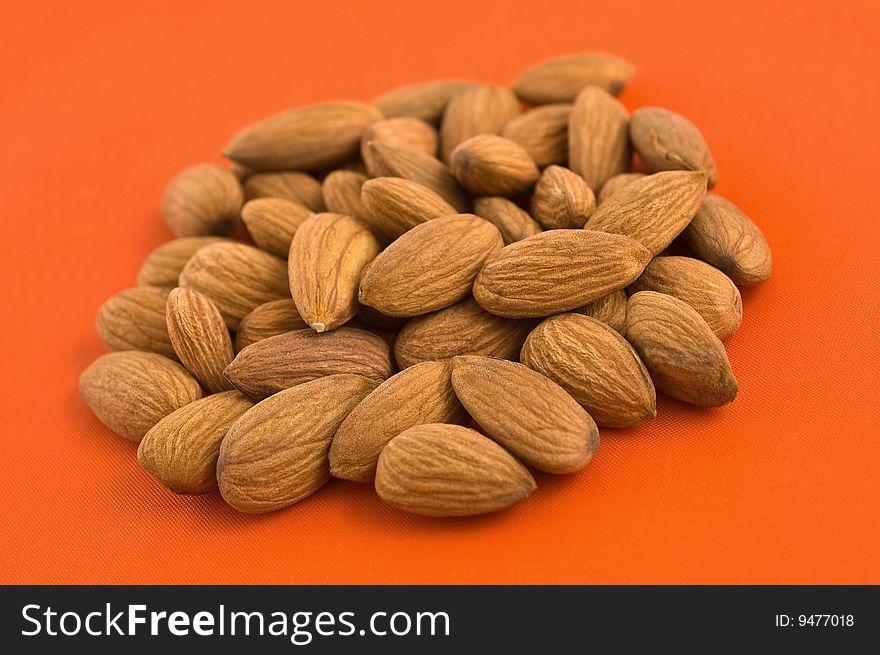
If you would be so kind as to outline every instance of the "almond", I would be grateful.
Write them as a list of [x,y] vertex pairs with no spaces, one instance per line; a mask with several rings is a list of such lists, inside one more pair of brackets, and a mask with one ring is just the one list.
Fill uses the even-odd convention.
[[619,290],[595,300],[589,304],[575,310],[577,313],[589,316],[607,325],[625,337],[626,308],[628,299],[626,291]]
[[306,220],[295,234],[291,246],[288,270],[292,295],[300,315],[317,333],[331,330],[343,324],[357,314],[358,306],[357,296],[359,284],[364,270],[380,251],[380,245],[367,227],[352,217],[331,213],[319,213]]
[[433,81],[424,83],[418,83],[397,88],[376,99],[374,104],[388,118],[403,116],[417,118],[435,125],[440,119],[450,99],[455,95],[465,89],[474,86],[474,82],[458,81]]
[[496,135],[482,134],[470,138],[460,143],[450,155],[450,167],[453,174],[460,183],[474,195],[492,195],[509,196],[521,193],[532,187],[538,179],[540,174],[537,167],[523,148],[511,140]]
[[169,293],[166,314],[168,332],[175,351],[181,362],[209,393],[217,393],[233,388],[223,375],[223,371],[233,358],[233,351],[229,332],[217,307],[205,296],[192,289],[176,288]]
[[230,242],[209,245],[197,251],[187,263],[180,275],[180,286],[194,289],[207,296],[219,309],[228,327],[233,330],[237,329],[239,321],[256,307],[268,301],[290,297],[286,263],[281,259],[248,245]]
[[186,169],[173,178],[166,188],[162,199],[161,210],[166,224],[175,235],[181,237],[228,234],[234,229],[243,200],[242,189],[238,179],[226,169],[214,164],[201,164]]
[[257,198],[246,203],[242,209],[241,216],[246,227],[254,242],[263,250],[278,257],[287,258],[294,233],[307,218],[312,215],[312,211],[306,207],[290,200],[278,198]]
[[742,321],[742,304],[740,292],[731,279],[717,269],[699,260],[687,257],[676,256],[656,257],[636,281],[630,286],[630,292],[653,291],[666,294],[675,297],[691,306],[706,322],[719,339],[724,340],[736,331]]
[[245,180],[255,172],[253,170],[243,165],[236,162],[231,162],[229,168],[230,172],[238,179],[241,181]]
[[645,173],[621,173],[610,178],[603,184],[597,198],[597,204],[601,204],[615,193],[632,182],[645,177]]
[[375,259],[367,269],[361,281],[359,297],[361,303],[375,308],[389,316],[414,316],[428,313],[456,303],[469,295],[475,277],[486,259],[502,248],[503,242],[499,231],[490,223],[471,214],[460,214],[435,219],[414,227],[394,242]]
[[642,358],[658,389],[675,398],[698,406],[711,407],[720,406],[733,401],[737,393],[737,385],[722,343],[696,311],[686,303],[669,295],[643,290],[630,297],[627,312],[627,337]]
[[161,420],[145,435],[138,448],[138,460],[142,467],[158,481],[173,492],[183,494],[202,494],[217,491],[216,466],[221,443],[230,426],[254,404],[237,391],[226,391],[197,400],[176,410]]
[[521,348],[528,334],[535,327],[535,321],[508,319],[490,314],[481,308],[472,297],[439,311],[412,319],[402,328],[395,342],[395,355],[398,365],[404,369],[420,362],[447,359],[457,355],[482,355],[507,359],[517,359]]
[[324,180],[323,188],[324,202],[329,212],[350,216],[369,224],[371,219],[370,214],[361,201],[361,190],[363,185],[368,179],[365,174],[347,170],[338,170],[329,174]]
[[313,494],[330,479],[328,453],[332,438],[345,416],[376,386],[376,382],[356,375],[333,375],[299,385],[281,392],[257,404],[241,416],[230,428],[222,442],[217,467],[217,481],[224,500],[238,511],[249,513],[263,513],[289,506]]
[[582,469],[591,460],[599,445],[599,434],[595,423],[579,404],[558,384],[524,365],[498,359],[474,356],[460,356],[453,359],[452,384],[456,394],[475,421],[496,441],[527,465],[545,472],[559,474],[571,473]]
[[650,260],[650,253],[633,239],[589,230],[552,230],[537,234],[508,246],[488,259],[474,281],[473,294],[479,304],[491,313],[512,318],[541,317],[574,309],[625,287],[637,278]]
[[248,177],[244,183],[245,200],[251,200],[259,198],[278,198],[294,202],[316,212],[325,211],[321,183],[309,174],[298,171],[282,171],[278,172],[270,172],[256,173]]
[[165,309],[168,293],[166,289],[154,287],[136,287],[122,291],[105,302],[100,309],[97,316],[97,331],[104,342],[112,351],[137,350],[154,352],[172,359],[176,358],[165,323]]
[[440,133],[440,151],[442,161],[450,162],[453,150],[460,144],[473,136],[485,134],[499,134],[507,123],[520,113],[519,102],[511,90],[491,85],[475,85],[456,94],[449,102],[444,113]]
[[330,468],[332,476],[359,482],[374,482],[380,452],[391,439],[410,427],[431,423],[465,423],[469,417],[454,393],[450,380],[451,368],[450,362],[424,362],[408,368],[385,381],[367,396],[344,420],[335,435],[330,450]]
[[239,352],[249,345],[266,338],[287,332],[309,327],[299,314],[292,299],[284,299],[269,302],[258,306],[243,318],[238,327],[236,335],[236,351]]
[[536,487],[534,480],[527,470],[500,446],[471,429],[455,425],[430,424],[411,427],[390,441],[379,457],[375,483],[377,493],[383,501],[402,510],[428,516],[466,516],[487,513],[507,508],[526,498]]
[[698,128],[684,116],[666,109],[655,107],[642,107],[635,111],[630,120],[630,136],[633,146],[641,159],[650,171],[679,170],[702,171],[707,175],[709,190],[717,184],[717,169],[711,153]]
[[137,286],[146,286],[161,287],[168,290],[178,286],[180,273],[187,262],[196,251],[207,245],[224,241],[223,237],[212,237],[185,237],[171,240],[159,246],[150,253],[144,261],[137,276]]
[[434,191],[414,181],[396,177],[379,177],[365,182],[361,190],[361,200],[370,216],[369,224],[390,240],[394,240],[415,226],[432,219],[457,213],[456,209]]
[[521,145],[537,165],[542,168],[552,164],[566,165],[568,161],[568,126],[572,105],[567,103],[546,105],[531,109],[513,118],[506,124],[501,133],[505,137]]
[[641,243],[655,256],[662,252],[687,226],[695,215],[706,190],[706,178],[704,173],[673,171],[653,174],[632,182],[621,189],[595,210],[585,225],[586,229],[625,235]]
[[769,278],[772,270],[772,255],[764,235],[745,213],[728,200],[715,194],[706,194],[693,220],[684,232],[684,240],[698,257],[724,272],[738,285],[749,286],[758,284]]
[[297,330],[263,339],[243,349],[223,373],[240,390],[254,400],[260,400],[287,388],[318,378],[343,373],[360,375],[380,382],[391,376],[393,367],[389,346],[380,336],[355,328],[344,327],[322,334],[309,329]]
[[583,88],[592,85],[617,96],[624,88],[634,73],[634,66],[624,59],[601,52],[588,53],[562,56],[544,61],[527,69],[513,85],[513,90],[519,98],[529,103],[539,105],[558,102],[572,102]]
[[631,162],[631,155],[628,132],[628,115],[624,105],[599,87],[589,86],[578,94],[570,115],[568,134],[570,168],[583,177],[593,191],[597,192],[609,178],[628,170]]
[[524,210],[508,199],[499,197],[484,197],[474,199],[474,213],[495,225],[501,232],[505,245],[518,241],[543,231],[543,227]]
[[629,427],[637,425],[656,416],[655,390],[647,371],[634,350],[621,335],[603,323],[582,314],[563,314],[545,319],[528,337],[521,352],[522,363],[546,376],[560,385],[586,410],[599,426],[612,427]]
[[594,194],[583,178],[564,167],[553,165],[544,170],[535,187],[531,202],[532,216],[546,229],[582,228],[590,214],[595,210],[596,202]]
[[372,153],[368,146],[371,141],[400,148],[410,148],[420,151],[433,157],[437,157],[438,137],[436,129],[421,119],[409,117],[396,117],[378,121],[367,127],[363,132],[360,149],[361,157],[367,166]]
[[200,398],[202,393],[198,383],[182,366],[158,354],[134,351],[124,351],[104,355],[92,363],[80,376],[79,389],[85,403],[98,419],[114,432],[130,441],[139,442],[150,429],[163,418],[177,409]]
[[381,112],[373,106],[357,102],[336,102],[309,106],[277,114],[251,125],[235,135],[224,150],[224,156],[237,162],[258,170],[278,170],[289,169],[316,170],[341,164],[356,155],[361,134],[367,125],[382,118]]

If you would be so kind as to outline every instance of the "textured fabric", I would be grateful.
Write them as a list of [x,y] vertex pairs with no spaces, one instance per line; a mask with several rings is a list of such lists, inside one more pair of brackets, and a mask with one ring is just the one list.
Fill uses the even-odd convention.
[[[0,567],[2,582],[91,583],[549,582],[558,583],[880,583],[880,354],[878,319],[880,204],[877,183],[879,92],[875,73],[880,4],[873,2],[738,2],[498,3],[453,0],[442,3],[333,2],[105,2],[6,2],[0,26],[3,234],[0,270],[3,292],[0,454]],[[525,66],[549,55],[592,49],[615,51],[636,63],[639,72],[622,98],[628,108],[659,104],[686,114],[703,130],[720,168],[719,191],[744,209],[763,229],[774,251],[774,277],[763,286],[743,293],[746,319],[727,345],[741,393],[731,407],[702,411],[662,398],[657,420],[631,431],[604,430],[597,459],[581,474],[560,478],[540,474],[534,496],[511,511],[466,520],[431,520],[408,516],[382,505],[370,488],[336,481],[300,505],[265,517],[240,516],[216,497],[175,497],[139,470],[133,445],[111,434],[86,410],[77,393],[78,373],[105,350],[94,332],[94,314],[104,299],[133,283],[143,256],[169,236],[157,212],[164,183],[186,165],[212,158],[239,127],[283,108],[329,99],[373,97],[393,86],[425,79],[463,77],[508,84]]]

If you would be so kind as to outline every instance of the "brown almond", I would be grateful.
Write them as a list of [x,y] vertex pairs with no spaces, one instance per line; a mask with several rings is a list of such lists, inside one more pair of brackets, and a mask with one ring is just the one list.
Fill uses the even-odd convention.
[[362,135],[360,148],[361,156],[366,165],[373,153],[367,146],[371,141],[399,148],[409,148],[420,151],[433,157],[437,157],[438,137],[436,129],[421,119],[409,117],[395,117],[378,121],[367,127]]
[[186,263],[195,252],[206,245],[224,241],[223,237],[209,237],[185,237],[171,240],[155,248],[147,257],[142,264],[137,277],[137,286],[160,287],[169,290],[177,286],[179,282],[179,275]]
[[650,260],[650,253],[636,241],[616,235],[588,230],[552,230],[537,234],[507,246],[486,261],[474,282],[473,294],[479,304],[491,313],[512,318],[543,317],[577,308],[625,287],[638,277]]
[[263,513],[289,506],[313,494],[330,480],[328,453],[332,438],[345,416],[377,385],[375,381],[355,375],[333,375],[299,385],[281,392],[257,404],[241,416],[230,428],[221,444],[217,467],[217,481],[224,500],[238,511],[249,513]]
[[635,111],[631,117],[629,129],[632,145],[645,165],[652,171],[677,170],[701,171],[706,174],[709,190],[717,184],[717,169],[710,151],[699,129],[685,117],[669,110],[657,107],[642,107]]
[[599,446],[599,434],[595,423],[583,408],[560,386],[548,378],[521,364],[486,357],[460,356],[453,359],[452,384],[456,394],[468,412],[486,433],[528,466],[548,473],[561,474],[572,473],[586,467]]
[[311,175],[298,171],[279,171],[271,172],[256,173],[248,177],[244,183],[245,200],[251,200],[259,198],[278,198],[294,202],[315,212],[325,211],[325,207],[321,183]]
[[668,295],[649,291],[641,291],[630,297],[627,312],[627,338],[639,354],[658,389],[675,398],[698,406],[716,407],[732,402],[736,396],[738,387],[723,345],[708,325],[693,308],[683,301]]
[[290,244],[297,229],[313,213],[309,208],[292,201],[279,198],[257,198],[246,203],[242,209],[242,219],[255,244],[263,250],[276,256],[287,259],[290,248]]
[[450,155],[450,169],[458,181],[473,195],[489,195],[512,196],[528,190],[535,184],[540,175],[537,167],[526,151],[515,142],[496,135],[482,134],[470,138],[460,143]]
[[202,393],[198,383],[182,366],[158,354],[135,351],[124,351],[104,355],[93,362],[80,376],[79,385],[80,393],[85,403],[100,421],[117,434],[131,441],[139,442],[150,429],[163,418],[177,409],[200,398]]
[[381,112],[373,106],[358,102],[337,102],[309,106],[280,113],[253,124],[236,134],[224,150],[224,156],[237,162],[258,170],[282,170],[287,169],[314,170],[333,167],[346,161],[356,155],[361,135],[367,125],[382,118]]
[[324,180],[323,187],[324,201],[328,211],[333,213],[347,215],[369,224],[371,217],[368,211],[361,201],[361,190],[363,185],[368,179],[365,174],[347,170],[340,169],[329,174]]
[[521,362],[556,382],[584,407],[599,426],[610,427],[629,427],[637,425],[656,416],[655,390],[647,371],[636,353],[623,337],[607,325],[585,315],[571,313],[554,316],[544,320],[528,337],[521,352]]
[[483,197],[474,199],[474,213],[495,225],[501,232],[505,245],[518,241],[543,231],[543,227],[524,210],[508,199],[500,197]]
[[645,177],[645,173],[621,173],[610,178],[604,183],[597,197],[597,204],[601,204],[618,191],[632,182]]
[[380,246],[370,229],[352,217],[331,213],[321,213],[314,215],[305,221],[294,236],[291,246],[288,269],[292,297],[303,320],[317,332],[331,330],[343,324],[357,314],[358,306],[357,298],[359,285],[364,269],[379,254]]
[[334,437],[330,450],[330,469],[334,477],[360,482],[374,482],[379,454],[391,439],[410,427],[431,423],[464,423],[469,419],[451,386],[451,362],[425,362],[406,369],[383,382],[358,405],[341,424]]
[[412,427],[390,441],[379,457],[375,483],[377,493],[384,502],[405,511],[428,516],[469,516],[501,510],[513,505],[530,495],[536,486],[528,470],[499,445],[471,429],[455,425],[429,424]]
[[618,290],[575,310],[575,312],[589,316],[607,325],[625,337],[626,308],[628,299],[626,290]]
[[361,190],[361,200],[370,217],[368,221],[373,228],[390,240],[394,240],[415,226],[432,219],[457,213],[456,209],[434,191],[414,181],[397,177],[378,177],[365,182]]
[[624,88],[635,71],[634,66],[624,59],[602,52],[587,53],[563,56],[546,60],[531,67],[524,72],[513,85],[513,90],[520,99],[535,105],[573,101],[580,91],[589,85],[596,86],[613,95],[618,95]]
[[391,316],[414,316],[428,313],[456,303],[469,295],[475,277],[486,259],[502,248],[503,242],[500,232],[490,223],[470,213],[437,218],[419,225],[408,231],[377,256],[366,270],[360,284],[359,301]]
[[266,338],[287,332],[309,327],[299,314],[292,299],[284,299],[269,302],[258,306],[243,318],[238,327],[236,335],[236,353],[240,351],[249,345]]
[[696,213],[706,190],[706,176],[700,172],[671,171],[656,173],[632,182],[621,189],[595,210],[585,225],[586,229],[624,235],[641,243],[655,256],[661,253],[688,225]]
[[168,293],[166,289],[154,287],[136,287],[122,291],[105,302],[99,310],[96,323],[98,333],[103,341],[110,349],[115,351],[134,350],[154,352],[172,359],[176,358],[165,323],[165,309]]
[[145,435],[138,448],[138,460],[142,467],[152,476],[171,491],[181,494],[202,494],[218,490],[216,467],[221,443],[230,426],[255,404],[237,391],[227,391],[211,395],[183,406],[162,419]]
[[531,202],[532,216],[546,229],[582,228],[590,214],[595,210],[596,202],[594,194],[583,178],[566,168],[552,164],[544,170],[535,187]]
[[474,82],[458,81],[434,81],[403,86],[393,90],[376,99],[374,104],[388,118],[405,116],[417,118],[432,124],[438,123],[450,99],[459,92],[474,85]]
[[568,161],[568,126],[572,105],[566,104],[551,104],[533,108],[511,119],[502,130],[501,135],[521,145],[537,165],[542,168],[554,164],[565,165]]
[[243,182],[245,180],[255,172],[253,170],[243,165],[236,162],[231,162],[229,168],[230,172],[238,179]]
[[519,102],[511,90],[491,85],[475,85],[456,94],[449,102],[444,113],[440,131],[440,159],[450,163],[453,150],[460,144],[473,136],[485,134],[500,134],[505,125],[521,112]]
[[200,164],[186,169],[173,178],[166,188],[162,200],[161,211],[166,224],[177,237],[213,235],[224,235],[230,233],[235,227],[243,200],[241,184],[231,172],[215,164]]
[[223,373],[236,387],[254,400],[260,400],[287,388],[318,378],[343,373],[360,375],[380,382],[391,376],[393,365],[389,346],[380,336],[355,328],[344,327],[325,333],[318,333],[311,329],[296,330],[263,339],[243,349]]
[[589,86],[578,94],[569,118],[569,165],[572,170],[583,177],[595,194],[608,179],[629,169],[631,158],[628,130],[628,115],[624,106],[615,98],[599,87]]

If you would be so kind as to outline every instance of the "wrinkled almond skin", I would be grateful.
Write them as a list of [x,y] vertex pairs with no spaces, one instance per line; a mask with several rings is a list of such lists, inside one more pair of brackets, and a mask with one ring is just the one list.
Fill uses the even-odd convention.
[[124,351],[104,355],[93,362],[80,376],[79,389],[84,402],[100,421],[117,434],[131,441],[139,442],[150,429],[163,418],[179,408],[200,398],[203,393],[198,383],[182,366],[158,354],[135,351]]
[[357,102],[336,102],[309,106],[280,113],[248,126],[234,136],[224,150],[224,156],[237,162],[258,170],[318,170],[344,163],[357,154],[360,138],[367,125],[382,118],[381,112],[373,106]]
[[169,293],[166,311],[167,330],[177,356],[186,368],[201,384],[210,393],[219,393],[233,388],[222,372],[232,360],[234,356],[229,332],[217,307],[205,296],[192,289],[176,288]]
[[236,335],[236,352],[239,352],[249,345],[266,338],[287,332],[309,327],[299,314],[292,299],[284,299],[269,302],[258,306],[243,318],[238,327]]
[[164,191],[161,206],[161,212],[167,226],[178,237],[184,237],[228,234],[234,229],[243,200],[242,188],[237,178],[229,171],[215,164],[201,164],[186,169],[173,178]]
[[505,245],[516,242],[543,231],[543,227],[524,210],[508,199],[499,197],[483,197],[474,199],[474,213],[495,225],[501,232]]
[[299,227],[313,213],[310,209],[293,201],[279,198],[257,198],[246,203],[242,209],[241,216],[244,223],[255,244],[263,250],[278,257],[287,259],[293,235]]
[[450,163],[453,150],[460,144],[473,136],[486,134],[495,135],[500,134],[506,124],[520,113],[519,102],[511,90],[491,85],[475,85],[460,92],[450,100],[444,113],[440,131],[440,159]]
[[165,309],[168,293],[166,289],[154,287],[136,287],[122,291],[106,301],[99,310],[96,323],[98,333],[103,341],[110,349],[115,351],[134,350],[153,352],[172,359],[176,358],[165,323]]
[[333,476],[358,482],[371,483],[375,480],[376,467],[381,451],[391,439],[410,427],[431,423],[464,423],[469,419],[451,386],[451,362],[425,362],[406,369],[385,381],[365,398],[342,423],[335,435],[330,450],[330,469]]
[[630,297],[627,312],[627,338],[639,354],[658,389],[679,400],[702,407],[716,407],[732,402],[737,394],[738,386],[722,343],[696,311],[686,303],[669,295],[644,290]]
[[266,302],[290,297],[286,261],[248,245],[234,242],[224,242],[209,245],[197,251],[189,260],[180,275],[180,286],[194,289],[207,296],[219,309],[228,327],[233,330],[237,329],[240,320],[256,307]]
[[433,313],[411,319],[400,331],[395,342],[395,357],[399,367],[403,369],[422,362],[443,360],[459,355],[481,355],[513,360],[517,359],[524,341],[536,324],[534,320],[518,320],[499,317],[487,312],[479,306],[473,298],[468,298],[458,303]]
[[212,237],[185,237],[171,240],[159,246],[150,253],[144,261],[137,276],[137,286],[146,286],[161,287],[167,290],[178,286],[180,273],[187,262],[196,251],[209,244],[225,241],[224,237]]
[[322,334],[310,329],[296,330],[263,339],[243,349],[223,372],[233,385],[249,397],[258,401],[287,388],[318,378],[336,374],[354,374],[381,382],[392,375],[393,364],[389,346],[380,336],[355,328],[344,327]]
[[466,516],[487,513],[507,508],[526,498],[537,486],[527,470],[500,446],[491,440],[470,429],[456,425],[428,424],[410,428],[391,440],[380,454],[375,483],[376,491],[383,501],[399,509],[427,516]]
[[742,319],[742,303],[740,293],[733,281],[716,268],[699,260],[687,257],[675,256],[655,257],[636,281],[629,288],[630,293],[641,291],[654,291],[675,297],[691,306],[706,322],[718,338],[723,340],[732,335],[738,328]]
[[628,130],[628,115],[626,109],[617,99],[596,86],[588,86],[579,93],[574,103],[569,120],[568,138],[569,148],[569,167],[584,178],[595,194],[608,179],[629,169],[631,158]]
[[645,177],[645,173],[621,173],[610,178],[604,183],[597,197],[597,204],[602,204],[615,193],[632,182]]
[[363,185],[368,179],[365,174],[347,170],[338,170],[331,173],[324,179],[323,188],[324,201],[327,211],[352,217],[369,224],[371,216],[361,201],[361,190]]
[[641,243],[655,256],[661,253],[688,225],[696,213],[706,190],[706,177],[700,172],[669,171],[657,173],[644,177],[625,186],[598,207],[588,220],[584,228],[624,235]]
[[360,302],[375,308],[387,315],[404,317],[422,315],[451,305],[469,296],[475,276],[487,259],[503,247],[501,233],[490,223],[472,214],[461,214],[434,219],[413,228],[398,239],[379,255],[366,270],[360,285]]
[[138,460],[142,467],[159,482],[173,492],[181,494],[202,494],[217,491],[216,467],[221,442],[232,424],[255,404],[236,391],[227,391],[211,395],[183,406],[162,419],[145,435],[138,448]]
[[450,169],[458,181],[473,195],[487,195],[512,196],[527,191],[536,183],[540,175],[537,167],[526,151],[517,143],[496,135],[482,134],[470,138],[460,143],[450,155]]
[[628,298],[625,290],[618,290],[594,301],[589,304],[575,310],[576,312],[593,318],[607,325],[625,337],[626,319],[626,310]]
[[770,277],[772,270],[772,255],[768,244],[762,232],[741,210],[728,200],[716,194],[706,194],[696,214],[684,233],[684,239],[696,256],[719,269],[731,278],[737,285],[746,286],[757,285]]
[[417,225],[432,219],[457,213],[456,209],[437,193],[417,182],[398,177],[379,177],[366,181],[361,190],[362,203],[369,215],[368,223],[378,232],[390,240],[394,240]]
[[690,121],[680,114],[658,107],[642,107],[635,111],[630,120],[629,130],[632,145],[650,171],[677,170],[701,171],[706,174],[709,190],[717,184],[717,169],[710,151],[699,129]]
[[437,157],[438,137],[436,129],[421,119],[410,117],[394,117],[378,121],[367,127],[362,135],[360,150],[363,161],[367,163],[372,155],[371,150],[366,146],[371,142],[375,142],[390,145],[394,147],[415,149],[433,157]]
[[635,71],[634,66],[622,58],[600,52],[568,55],[546,60],[531,67],[524,72],[513,85],[513,90],[520,99],[535,105],[573,101],[580,91],[589,85],[596,86],[613,95],[618,95],[624,88]]
[[593,192],[583,178],[566,168],[552,164],[544,170],[535,187],[531,202],[531,215],[546,229],[582,228],[589,216],[596,209],[596,200]]
[[501,134],[523,147],[539,168],[554,164],[566,165],[568,161],[568,126],[572,105],[564,102],[564,104],[551,104],[533,108],[511,119],[505,126]]
[[474,82],[460,81],[432,81],[423,83],[418,83],[397,88],[376,99],[374,104],[387,118],[398,117],[414,117],[435,125],[439,122],[450,99],[459,92],[474,85]]
[[572,473],[586,467],[599,446],[599,434],[595,423],[582,407],[560,386],[548,378],[521,364],[487,357],[461,356],[453,359],[452,384],[456,394],[472,417],[488,435],[528,466],[548,473],[561,474]]
[[650,253],[635,241],[621,236],[587,230],[552,230],[543,232],[508,246],[487,260],[474,282],[473,295],[483,308],[494,314],[511,318],[542,317],[574,309],[625,287],[637,278],[650,260]]
[[600,427],[632,427],[656,416],[656,399],[654,387],[646,369],[633,349],[622,336],[605,324],[584,315],[576,314],[562,314],[545,319],[528,337],[521,352],[522,363],[546,376],[560,385],[586,410]]
[[257,404],[240,417],[230,428],[222,442],[217,465],[217,482],[224,500],[236,510],[247,513],[263,513],[289,506],[311,495],[330,480],[328,453],[332,438],[344,418],[376,385],[375,381],[355,375],[334,375],[302,384],[284,391]]
[[256,173],[248,177],[243,184],[246,200],[251,200],[259,198],[279,198],[294,202],[307,208],[314,212],[320,212],[325,210],[322,187],[321,183],[311,175],[300,171],[276,171],[270,172]]

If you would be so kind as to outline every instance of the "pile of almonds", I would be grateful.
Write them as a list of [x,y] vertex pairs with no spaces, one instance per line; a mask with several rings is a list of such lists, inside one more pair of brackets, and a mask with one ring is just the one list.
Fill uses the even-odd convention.
[[[526,498],[536,486],[529,469],[560,475],[588,465],[599,444],[598,428],[633,427],[656,416],[656,389],[687,403],[710,408],[732,402],[738,389],[722,341],[736,331],[743,315],[738,285],[755,285],[770,276],[771,254],[761,231],[741,210],[711,189],[718,183],[714,160],[698,129],[683,116],[662,108],[640,108],[630,115],[616,97],[634,72],[628,61],[597,52],[553,59],[530,68],[509,88],[469,82],[430,82],[397,89],[368,104],[353,102],[321,104],[281,113],[243,129],[224,149],[232,169],[205,163],[180,172],[165,191],[161,212],[176,238],[157,248],[142,265],[135,287],[121,292],[100,307],[97,330],[112,353],[100,357],[81,375],[80,393],[97,417],[119,435],[139,443],[138,460],[149,473],[175,493],[220,492],[227,503],[243,512],[270,512],[309,497],[333,477],[373,484],[381,499],[401,509],[430,516],[468,515],[499,510]],[[229,237],[242,222],[253,245]]]

